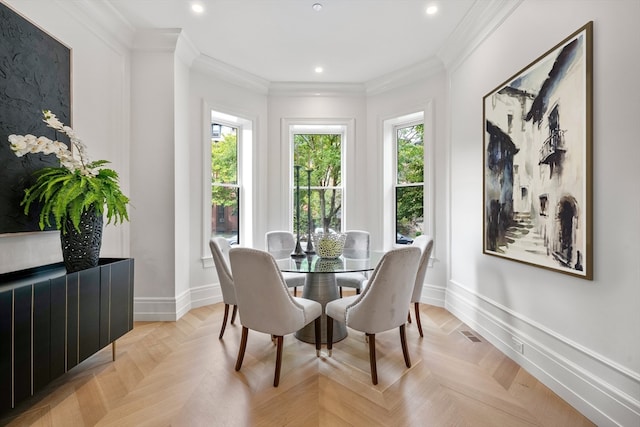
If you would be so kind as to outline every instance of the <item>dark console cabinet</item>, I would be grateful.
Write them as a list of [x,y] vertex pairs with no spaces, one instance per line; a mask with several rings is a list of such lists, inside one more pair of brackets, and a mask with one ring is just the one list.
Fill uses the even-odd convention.
[[52,381],[129,331],[133,328],[133,305],[134,259],[101,259],[98,267],[67,274],[61,263],[0,275],[0,413],[8,411]]

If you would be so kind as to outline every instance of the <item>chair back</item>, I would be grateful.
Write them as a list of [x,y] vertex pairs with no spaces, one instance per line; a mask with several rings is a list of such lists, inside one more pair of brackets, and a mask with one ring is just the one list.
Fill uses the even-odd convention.
[[236,300],[233,277],[230,266],[229,253],[231,247],[229,243],[225,238],[219,237],[214,237],[210,239],[209,244],[223,296],[223,300],[225,304],[236,305]]
[[431,236],[427,235],[420,235],[414,239],[412,246],[418,247],[421,251],[421,255],[418,266],[412,298],[410,302],[420,302],[422,292],[427,268],[433,245],[433,240]]
[[407,319],[407,310],[413,291],[418,264],[421,253],[417,247],[410,246],[390,250],[382,257],[371,276],[367,286],[362,293],[347,309],[347,325],[363,332],[374,334],[395,328],[404,324]]
[[348,236],[344,243],[344,251],[351,251],[357,253],[369,253],[369,232],[360,230],[349,230],[344,233]]
[[273,256],[265,251],[248,248],[231,248],[230,253],[230,261],[234,280],[236,296],[242,325],[253,330],[274,335],[285,335],[293,332],[307,324],[303,307],[292,297]]
[[265,245],[266,251],[271,252],[284,252],[288,251],[290,252],[294,250],[296,246],[296,242],[293,233],[288,231],[270,231],[265,234]]

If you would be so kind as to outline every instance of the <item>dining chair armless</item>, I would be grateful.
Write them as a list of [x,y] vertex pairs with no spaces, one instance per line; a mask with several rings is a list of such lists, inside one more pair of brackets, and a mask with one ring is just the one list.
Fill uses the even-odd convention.
[[[359,230],[349,230],[345,232],[346,238],[343,253],[344,258],[360,258],[369,256],[370,244],[370,232]],[[340,273],[336,275],[336,281],[342,298],[342,288],[345,287],[356,289],[356,294],[360,294],[367,280],[366,274],[359,272],[350,272],[346,273]]]
[[210,239],[209,244],[216,270],[222,293],[225,310],[221,330],[219,336],[219,340],[223,337],[228,319],[229,307],[233,305],[233,310],[231,320],[232,325],[235,320],[237,312],[237,305],[233,279],[229,262],[230,243],[224,238],[220,237],[214,237]]
[[[423,337],[423,332],[421,324],[420,313],[419,309],[420,301],[429,260],[433,246],[433,239],[427,235],[421,235],[415,239],[412,245],[418,247],[421,252],[421,256],[419,262],[411,301],[414,305],[414,312],[420,337]],[[408,316],[408,321],[411,322],[410,310]]]
[[320,355],[321,335],[321,323],[322,307],[320,303],[307,299],[295,297],[291,295],[273,256],[267,252],[249,248],[232,248],[230,252],[230,259],[242,327],[242,335],[235,370],[239,371],[242,365],[246,347],[249,329],[269,334],[276,339],[277,347],[274,381],[273,386],[278,387],[282,359],[283,339],[284,335],[290,334],[302,328],[311,322],[315,320],[315,334],[316,356]]
[[406,366],[410,367],[411,363],[406,342],[405,326],[406,318],[406,311],[412,295],[421,250],[415,247],[404,247],[390,250],[382,257],[372,274],[366,286],[361,294],[335,300],[326,304],[325,311],[327,318],[327,348],[330,357],[332,353],[333,320],[344,323],[349,327],[366,334],[369,342],[369,355],[372,381],[374,385],[378,383],[375,346],[375,334],[398,327]]
[[[294,251],[296,243],[293,233],[286,231],[270,231],[265,234],[265,247],[267,252],[273,253],[275,252],[290,253]],[[304,286],[306,275],[303,273],[283,272],[283,276],[288,287],[293,288],[294,292],[294,296],[297,296],[297,287],[300,286],[300,287]]]

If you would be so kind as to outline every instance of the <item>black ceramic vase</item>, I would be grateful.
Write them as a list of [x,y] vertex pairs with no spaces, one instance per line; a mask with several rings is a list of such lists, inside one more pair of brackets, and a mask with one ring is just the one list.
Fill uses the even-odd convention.
[[103,219],[102,215],[98,215],[94,209],[82,212],[78,231],[69,218],[65,221],[66,233],[60,232],[63,258],[64,264],[68,273],[79,271],[97,266],[99,262],[99,255],[101,246],[103,225]]

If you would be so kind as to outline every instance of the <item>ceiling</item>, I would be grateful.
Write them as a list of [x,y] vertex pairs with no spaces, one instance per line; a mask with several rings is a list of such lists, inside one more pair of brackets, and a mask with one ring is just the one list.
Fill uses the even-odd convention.
[[[122,18],[135,28],[180,28],[201,54],[270,82],[364,83],[438,57],[443,48],[456,34],[461,32],[475,5],[489,0],[192,0],[107,0]],[[199,15],[190,10],[193,3],[200,3],[205,11]],[[438,13],[427,16],[426,7],[437,4]],[[323,5],[321,11],[315,11],[312,6],[315,2]],[[320,65],[324,69],[321,74],[313,70]]]

